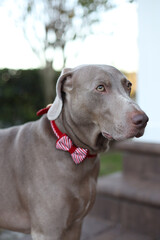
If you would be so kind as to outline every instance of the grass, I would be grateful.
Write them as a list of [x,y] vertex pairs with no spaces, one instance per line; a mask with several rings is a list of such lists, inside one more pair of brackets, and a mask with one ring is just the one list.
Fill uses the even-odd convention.
[[101,159],[100,164],[101,164],[100,169],[100,173],[99,175],[101,176],[110,174],[115,172],[123,170],[122,169],[122,153],[115,152],[111,152],[109,153],[101,154],[100,159]]

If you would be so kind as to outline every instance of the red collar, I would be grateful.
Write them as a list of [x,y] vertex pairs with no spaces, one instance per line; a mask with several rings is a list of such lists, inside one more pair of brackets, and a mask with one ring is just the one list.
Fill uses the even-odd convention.
[[[77,147],[73,144],[71,139],[67,136],[67,134],[61,132],[57,126],[55,122],[56,121],[50,121],[51,126],[54,133],[58,139],[57,138],[56,144],[56,148],[60,150],[66,151],[70,153],[73,160],[76,164],[78,164],[85,160],[87,158],[93,158],[97,156],[97,154],[92,155],[88,153],[90,152],[88,151],[90,150],[78,147]],[[37,112],[37,116],[40,116],[48,112],[50,105],[43,109],[42,109]]]

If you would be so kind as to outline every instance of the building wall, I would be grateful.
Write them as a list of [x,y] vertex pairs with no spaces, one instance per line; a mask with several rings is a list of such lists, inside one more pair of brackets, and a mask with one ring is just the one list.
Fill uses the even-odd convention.
[[138,83],[138,87],[137,100],[139,104],[149,117],[150,120],[144,136],[141,140],[151,142],[160,142],[160,0],[138,0],[138,5],[139,27],[139,64]]

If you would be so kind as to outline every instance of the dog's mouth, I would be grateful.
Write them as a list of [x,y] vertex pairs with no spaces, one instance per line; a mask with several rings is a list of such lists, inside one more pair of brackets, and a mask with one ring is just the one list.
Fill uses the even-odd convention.
[[127,134],[124,136],[122,136],[122,135],[118,137],[119,136],[113,137],[110,133],[106,132],[102,132],[102,136],[110,141],[113,140],[119,141],[132,138],[136,137],[134,138],[139,138],[143,136],[145,130],[145,126],[144,128],[138,129],[139,130],[135,129],[131,131]]
[[126,126],[125,132],[124,129],[121,129],[117,128],[117,131],[114,131],[120,134],[112,134],[112,135],[108,132],[107,131],[103,132],[102,131],[102,136],[110,141],[113,140],[119,141],[128,139],[132,138],[136,137],[134,138],[139,138],[143,136],[145,129],[147,125],[147,123],[146,121],[143,125],[134,127],[132,126],[131,128]]
[[141,129],[135,136],[137,138],[139,138],[143,136],[145,129],[146,128]]
[[113,137],[107,132],[102,132],[103,137],[104,137],[111,141],[112,139],[113,141]]
[[134,138],[139,138],[143,136],[145,129],[146,128],[141,128],[143,129],[135,130],[133,132],[133,130],[126,135],[122,137],[115,139],[118,141],[129,139],[133,138],[136,137]]

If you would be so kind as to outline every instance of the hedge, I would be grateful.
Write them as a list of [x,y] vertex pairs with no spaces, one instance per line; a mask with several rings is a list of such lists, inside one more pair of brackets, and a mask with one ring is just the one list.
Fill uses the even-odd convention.
[[16,70],[18,71],[8,69],[0,70],[0,127],[8,127],[8,126],[21,124],[25,122],[30,121],[37,119],[36,114],[37,110],[45,106],[44,101],[43,83],[39,69],[29,70]]

